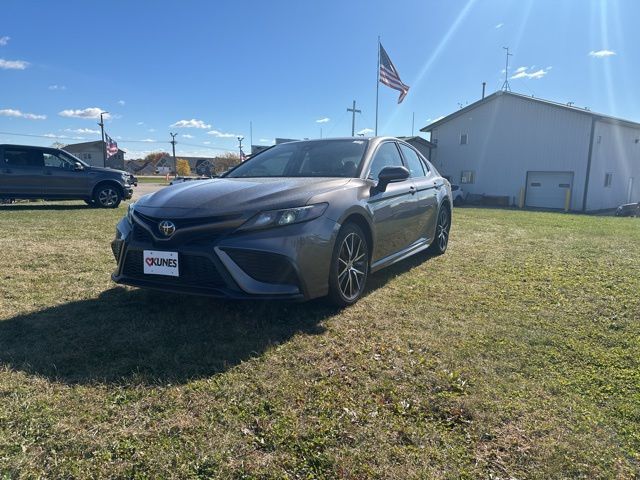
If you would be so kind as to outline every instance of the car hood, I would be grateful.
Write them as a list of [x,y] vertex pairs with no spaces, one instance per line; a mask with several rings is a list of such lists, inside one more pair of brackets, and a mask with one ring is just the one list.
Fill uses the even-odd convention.
[[119,170],[110,168],[93,166],[88,166],[88,170],[95,172],[102,173],[110,173],[115,175],[116,176],[121,176],[121,174],[128,174],[129,173],[122,170]]
[[250,214],[258,211],[294,207],[305,205],[311,197],[329,191],[341,188],[349,182],[349,178],[221,178],[217,179],[186,182],[164,188],[142,198],[136,204],[136,210],[151,216],[212,216],[234,214]]

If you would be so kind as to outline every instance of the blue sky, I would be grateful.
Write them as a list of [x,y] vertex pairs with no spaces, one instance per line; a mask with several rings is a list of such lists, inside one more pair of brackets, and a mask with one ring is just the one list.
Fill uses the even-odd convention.
[[[275,137],[300,138],[350,134],[352,120],[346,110],[354,98],[363,112],[356,117],[356,130],[368,133],[375,121],[376,40],[378,35],[405,83],[412,87],[402,105],[396,104],[398,92],[380,85],[379,135],[410,135],[415,112],[415,131],[432,121],[480,98],[483,80],[489,94],[502,86],[505,45],[513,52],[509,74],[512,91],[562,102],[571,101],[595,111],[640,121],[640,37],[638,25],[640,1],[632,0],[436,0],[380,2],[374,1],[173,1],[113,0],[109,2],[3,0],[0,27],[0,134],[0,143],[51,144],[56,138],[65,143],[100,139],[93,108],[111,112],[105,129],[133,159],[150,151],[169,150],[169,131],[178,132],[177,154],[211,156],[237,147],[236,135],[243,135],[247,146],[253,122],[253,144],[269,144]],[[12,136],[4,132],[46,137]]]

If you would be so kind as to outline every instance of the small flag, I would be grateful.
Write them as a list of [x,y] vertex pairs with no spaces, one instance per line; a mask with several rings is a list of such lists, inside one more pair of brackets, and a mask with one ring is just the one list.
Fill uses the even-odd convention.
[[385,85],[400,92],[400,95],[398,99],[398,103],[401,103],[407,94],[410,87],[406,85],[402,82],[396,69],[388,55],[380,43],[380,59],[379,57],[380,64],[379,81]]
[[107,157],[108,158],[118,153],[118,146],[116,142],[105,133]]

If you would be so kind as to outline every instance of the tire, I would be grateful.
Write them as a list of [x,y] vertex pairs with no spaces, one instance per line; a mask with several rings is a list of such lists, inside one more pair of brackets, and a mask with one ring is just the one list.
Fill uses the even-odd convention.
[[433,241],[429,248],[430,253],[437,255],[441,255],[445,253],[448,247],[449,235],[451,224],[451,214],[450,210],[446,204],[442,204],[438,214],[438,218],[435,231],[435,236]]
[[345,307],[353,304],[359,300],[364,292],[369,271],[370,248],[367,242],[365,234],[359,226],[351,222],[342,227],[338,234],[334,246],[329,276],[329,299],[331,303],[339,307]]
[[94,202],[97,207],[102,208],[117,208],[122,200],[122,195],[119,188],[114,185],[110,184],[106,184],[98,187],[94,194]]

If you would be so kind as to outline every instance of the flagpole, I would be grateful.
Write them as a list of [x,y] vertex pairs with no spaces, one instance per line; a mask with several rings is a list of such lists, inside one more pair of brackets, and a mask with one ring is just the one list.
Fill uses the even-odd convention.
[[378,59],[377,63],[376,82],[376,99],[375,122],[375,136],[379,135],[378,134],[378,117],[379,89],[380,67],[380,36],[378,36]]

